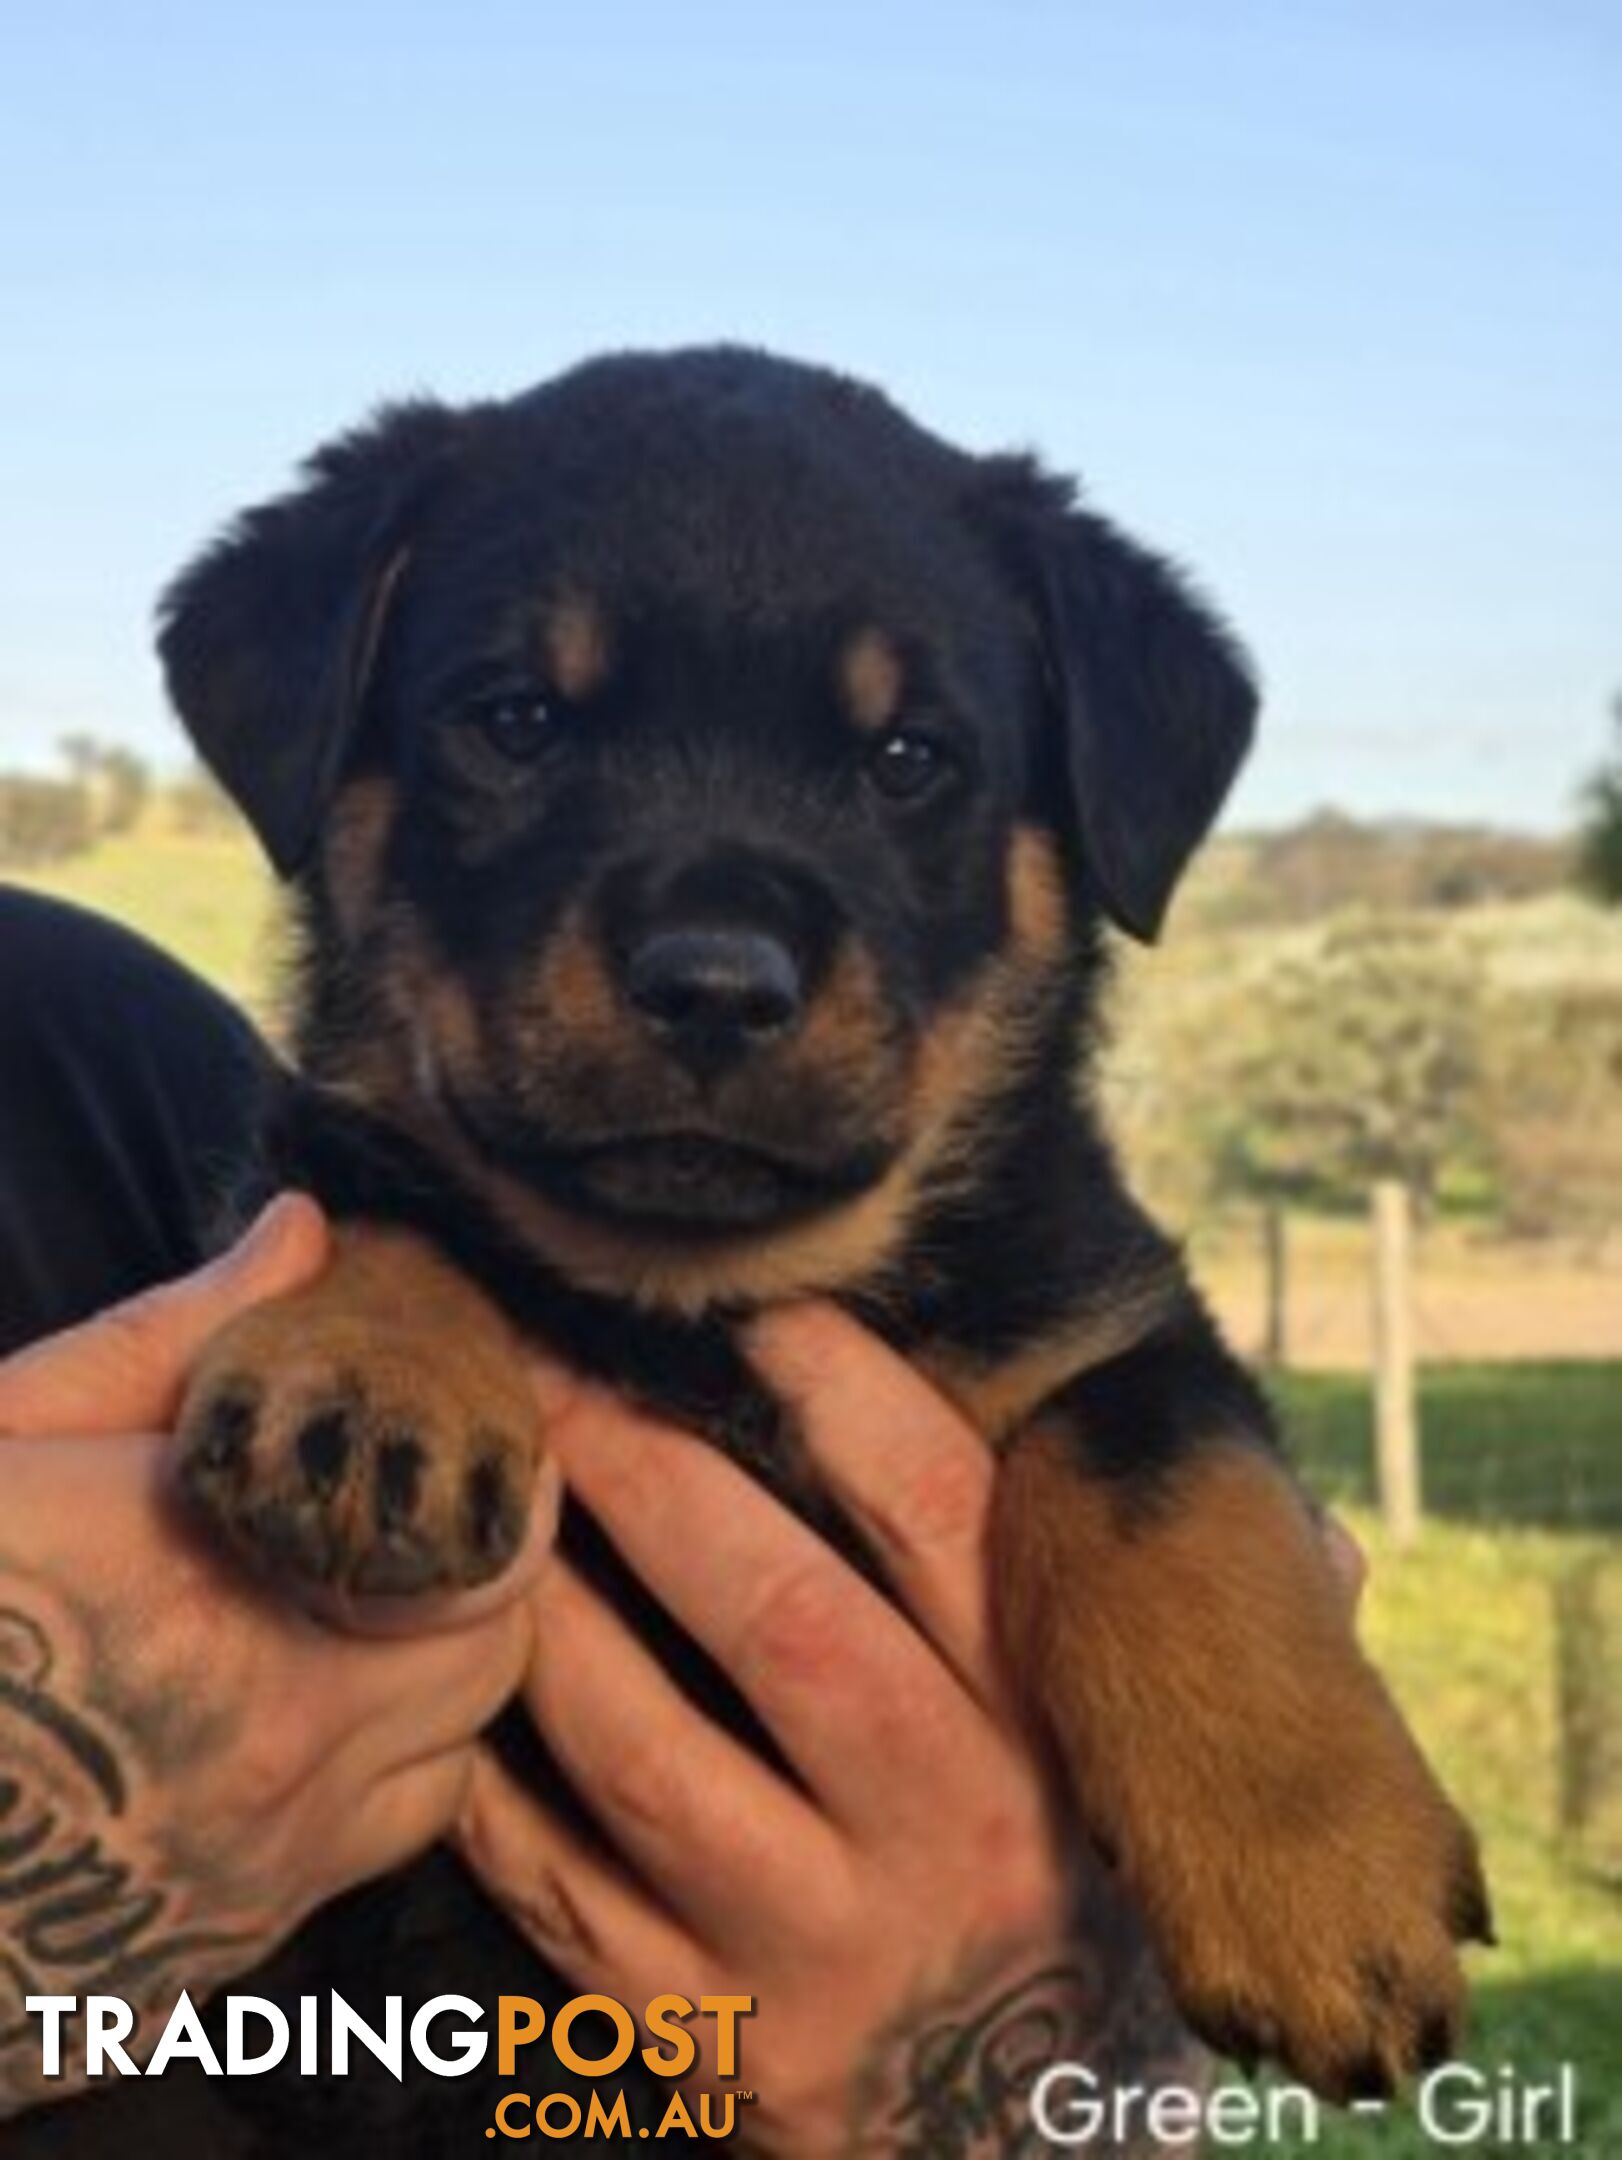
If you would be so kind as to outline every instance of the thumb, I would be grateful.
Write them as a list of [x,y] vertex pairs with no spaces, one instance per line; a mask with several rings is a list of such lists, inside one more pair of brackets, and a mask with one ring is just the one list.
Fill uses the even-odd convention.
[[319,1273],[328,1253],[328,1225],[315,1202],[303,1194],[285,1193],[273,1200],[234,1247],[193,1274],[139,1295],[73,1328],[32,1345],[0,1363],[0,1437],[103,1434],[165,1429],[173,1420],[188,1371],[204,1344],[227,1320],[256,1303],[295,1289]]

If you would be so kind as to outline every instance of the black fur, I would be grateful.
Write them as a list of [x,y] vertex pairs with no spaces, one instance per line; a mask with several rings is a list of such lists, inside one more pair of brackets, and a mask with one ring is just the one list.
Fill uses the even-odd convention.
[[[1011,946],[1008,854],[1019,829],[1044,834],[1063,876],[1063,952],[1024,995],[1019,1032],[976,1115],[972,1175],[926,1176],[900,1249],[873,1278],[825,1284],[902,1346],[947,1342],[994,1362],[1153,1275],[1177,1284],[1161,1336],[1174,1372],[1151,1387],[1133,1361],[1082,1381],[1146,1448],[1106,1466],[1143,1483],[1193,1432],[1164,1397],[1215,1390],[1265,1436],[1266,1416],[1217,1344],[1165,1241],[1126,1195],[1077,1079],[1093,1049],[1106,920],[1151,936],[1248,743],[1255,693],[1232,643],[1173,575],[1026,460],[973,458],[928,436],[869,388],[749,351],[722,349],[598,362],[504,405],[395,408],[313,460],[303,492],[246,518],[166,598],[161,647],[174,699],[201,753],[242,805],[279,869],[298,875],[306,950],[296,1029],[305,1079],[280,1108],[269,1161],[346,1214],[412,1222],[446,1248],[527,1328],[712,1433],[814,1519],[823,1519],[786,1434],[731,1350],[731,1300],[695,1321],[580,1288],[557,1253],[537,1255],[432,1144],[379,1108],[339,1108],[330,1084],[406,1028],[381,975],[402,915],[478,1017],[479,1070],[435,1077],[460,1139],[563,1208],[677,1245],[812,1217],[883,1175],[906,1145],[906,1062]],[[813,1001],[845,941],[872,968],[871,1087],[683,1075],[640,1042],[638,1079],[586,1067],[555,1025],[538,1054],[535,973],[571,918],[583,915],[612,982],[652,920],[739,924],[782,943]],[[440,1858],[325,1915],[254,1988],[341,1987],[364,2003],[371,1960],[405,1993],[556,1989]],[[244,2093],[241,2151],[291,2132],[322,2152],[359,2133],[399,2154],[456,2149],[489,2118],[486,2080],[418,2085],[405,2108],[371,2082],[327,2095],[264,2079]],[[947,762],[919,800],[887,798],[831,689],[843,640],[873,624],[891,641],[904,682],[896,726],[929,734]],[[350,780],[386,774],[397,791],[375,872],[388,904],[357,928],[318,848],[328,809]],[[546,679],[538,612],[581,596],[600,614],[607,655],[601,678],[572,699]],[[651,1166],[632,1148],[605,1183],[600,1159],[659,1126],[661,1101],[701,1125],[719,1152]],[[597,1548],[593,1564],[713,1701],[722,1691]],[[520,759],[492,744],[542,694],[554,717]],[[694,1190],[695,1221],[672,1220],[683,1177]]]

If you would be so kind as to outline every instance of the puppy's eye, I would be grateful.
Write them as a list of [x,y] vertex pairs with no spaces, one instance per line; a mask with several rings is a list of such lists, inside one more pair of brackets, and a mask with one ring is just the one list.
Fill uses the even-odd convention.
[[553,736],[559,722],[556,707],[539,693],[527,691],[493,693],[473,702],[468,715],[485,739],[505,757],[515,762],[526,762],[536,757]]
[[953,761],[949,749],[939,740],[916,729],[895,729],[876,739],[868,755],[867,769],[875,787],[893,800],[915,800],[929,792],[952,771]]

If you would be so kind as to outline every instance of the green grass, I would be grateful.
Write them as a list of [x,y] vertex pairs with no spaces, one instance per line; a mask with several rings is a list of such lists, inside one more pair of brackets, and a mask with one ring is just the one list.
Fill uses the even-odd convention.
[[[1613,2160],[1622,2153],[1622,1896],[1585,1875],[1560,1838],[1553,1601],[1556,1582],[1601,1543],[1594,1538],[1430,1522],[1413,1552],[1399,1556],[1386,1546],[1373,1519],[1354,1509],[1349,1517],[1374,1562],[1362,1620],[1364,1636],[1440,1772],[1481,1835],[1495,1906],[1499,1948],[1469,1953],[1475,1989],[1466,2059],[1490,2071],[1510,2062],[1529,2078],[1549,2074],[1568,2060],[1578,2067],[1583,2160]],[[1341,2160],[1401,2160],[1433,2150],[1404,2106],[1381,2118],[1340,2118],[1326,2112],[1321,2138],[1299,2151]],[[1550,2149],[1488,2142],[1467,2148],[1478,2155]]]
[[[1420,1380],[1421,1445],[1426,1508],[1435,1514],[1459,1521],[1609,1531],[1622,1531],[1622,1361],[1470,1364],[1427,1367]],[[1316,1492],[1335,1502],[1373,1504],[1371,1392],[1367,1378],[1352,1374],[1286,1374],[1274,1386],[1296,1454]]]
[[[1374,1516],[1370,1385],[1361,1375],[1284,1375],[1274,1384],[1296,1454],[1315,1490],[1346,1510],[1374,1560],[1363,1620],[1365,1637],[1442,1775],[1481,1834],[1496,1909],[1499,1948],[1470,1955],[1476,1991],[1467,2059],[1491,2072],[1508,2062],[1530,2079],[1576,2064],[1580,2091],[1580,2154],[1587,2160],[1622,2157],[1622,1894],[1587,1875],[1561,1834],[1555,1607],[1557,1586],[1598,1551],[1614,1554],[1622,1515],[1622,1363],[1600,1362],[1433,1366],[1422,1373],[1420,1408],[1427,1519],[1416,1550],[1400,1555],[1386,1545]],[[1382,2118],[1326,2119],[1322,2137],[1303,2151],[1340,2160],[1402,2160],[1435,2149],[1403,2107]],[[1552,2148],[1492,2142],[1468,2148],[1492,2155]]]

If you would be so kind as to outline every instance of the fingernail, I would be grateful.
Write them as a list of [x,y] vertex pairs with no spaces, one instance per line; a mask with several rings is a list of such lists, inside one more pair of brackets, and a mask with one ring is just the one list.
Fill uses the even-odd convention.
[[286,1233],[292,1216],[303,1206],[314,1204],[308,1195],[287,1188],[273,1196],[261,1209],[233,1247],[222,1257],[226,1265],[234,1267],[256,1263],[267,1255]]
[[751,1353],[757,1348],[770,1349],[781,1340],[785,1321],[791,1336],[793,1332],[793,1315],[799,1309],[790,1305],[769,1310],[756,1311],[742,1317],[736,1324],[737,1338],[746,1351]]
[[552,1359],[533,1356],[527,1360],[527,1372],[532,1393],[544,1421],[560,1417],[578,1391],[579,1380],[568,1367]]
[[736,1333],[741,1350],[751,1362],[769,1363],[788,1376],[814,1377],[819,1368],[820,1354],[814,1332],[807,1340],[804,1315],[816,1309],[808,1303],[797,1303],[755,1313],[739,1322]]
[[290,1192],[279,1192],[263,1206],[237,1242],[234,1251],[237,1258],[256,1256],[277,1237],[293,1196]]

